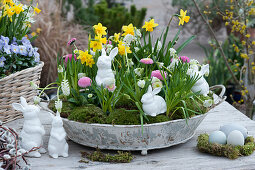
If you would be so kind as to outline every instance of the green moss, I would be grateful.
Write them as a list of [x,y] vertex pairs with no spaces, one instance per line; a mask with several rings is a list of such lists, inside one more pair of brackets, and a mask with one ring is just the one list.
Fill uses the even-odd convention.
[[145,119],[144,118],[145,123],[152,124],[153,123],[157,123],[169,121],[171,120],[169,117],[164,114],[160,114],[154,117],[150,116],[148,116],[146,117],[150,120],[148,121]]
[[130,98],[130,96],[125,94],[125,95],[122,96],[118,101],[115,106],[116,109],[125,108],[127,110],[137,110],[137,106],[135,104]]
[[77,107],[72,110],[70,115],[68,117],[69,120],[72,120],[87,123],[97,123],[104,124],[105,122],[106,116],[102,110],[102,109],[94,105],[87,105],[85,106]]
[[244,146],[234,146],[226,144],[227,145],[215,144],[216,143],[210,144],[209,141],[209,135],[207,134],[202,134],[198,136],[198,140],[197,147],[201,152],[209,153],[213,155],[220,156],[224,156],[230,159],[235,159],[242,155],[245,156],[252,154],[255,148],[254,139],[253,137],[247,137]]
[[109,115],[106,119],[106,121],[108,124],[125,125],[138,125],[140,124],[140,120],[139,113],[138,111],[128,111],[122,108],[123,109],[116,109],[112,112]]
[[102,153],[98,148],[97,151],[95,151],[91,153],[85,152],[81,152],[83,158],[84,157],[90,159],[92,161],[106,162],[123,163],[127,163],[132,161],[133,159],[133,157],[131,153],[130,152],[126,152],[118,151],[118,153],[114,155],[106,154]]

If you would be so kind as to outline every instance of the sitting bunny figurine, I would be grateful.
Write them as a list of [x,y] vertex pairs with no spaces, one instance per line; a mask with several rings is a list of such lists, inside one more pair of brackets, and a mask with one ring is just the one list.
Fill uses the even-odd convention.
[[165,113],[167,109],[165,100],[160,96],[156,95],[157,94],[161,91],[161,88],[155,88],[152,92],[152,89],[151,84],[148,88],[147,93],[145,93],[142,97],[141,102],[143,103],[142,107],[144,112],[146,115],[155,116],[161,113]]
[[112,61],[114,58],[118,53],[118,48],[116,47],[111,51],[109,56],[106,55],[105,49],[102,49],[102,55],[98,58],[97,65],[98,69],[96,77],[96,81],[98,86],[104,85],[104,87],[106,83],[105,82],[110,79],[114,79],[114,75],[112,69],[111,70],[111,65]]
[[61,117],[60,116],[59,112],[57,112],[56,116],[52,115],[52,129],[51,129],[49,141],[48,146],[49,155],[54,158],[58,158],[58,156],[68,157],[68,149],[69,147],[67,143],[65,137],[66,139],[66,133],[63,127],[63,122]]
[[209,92],[209,85],[206,80],[205,81],[204,75],[206,71],[204,71],[208,69],[208,73],[209,71],[209,66],[208,64],[204,66],[202,66],[201,71],[198,71],[198,66],[193,66],[192,72],[191,76],[195,76],[196,75],[197,77],[197,74],[200,78],[194,85],[191,89],[193,93],[199,92],[199,94],[201,94],[205,96],[207,96]]
[[16,110],[23,112],[24,120],[24,122],[22,130],[20,135],[22,139],[21,143],[21,147],[28,151],[35,147],[40,147],[39,150],[30,152],[25,156],[34,157],[41,157],[41,153],[46,153],[46,149],[42,148],[43,144],[43,136],[45,133],[45,131],[38,116],[39,111],[40,113],[40,108],[34,105],[28,105],[25,98],[24,97],[20,97],[21,104],[15,103],[12,104],[12,107]]

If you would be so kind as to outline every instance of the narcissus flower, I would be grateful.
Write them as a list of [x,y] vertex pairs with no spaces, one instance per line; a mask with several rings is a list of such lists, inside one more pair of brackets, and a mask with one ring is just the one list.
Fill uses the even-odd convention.
[[123,26],[122,29],[124,31],[123,36],[127,35],[128,34],[134,35],[134,31],[135,27],[134,28],[133,24],[129,24],[128,26]]
[[90,47],[94,49],[92,50],[95,52],[98,50],[102,49],[102,42],[98,41],[100,40],[94,40],[96,41],[91,41],[90,43]]
[[95,29],[95,33],[98,35],[102,35],[100,36],[105,35],[107,34],[106,31],[107,28],[105,27],[100,23],[97,24],[99,25],[94,25],[93,28]]
[[187,10],[185,11],[184,12],[181,8],[179,18],[180,22],[179,20],[179,25],[183,25],[185,21],[187,23],[188,23],[190,18],[190,16],[186,16]]
[[158,24],[156,23],[154,23],[154,19],[152,19],[148,22],[145,21],[145,26],[144,24],[142,28],[143,28],[147,29],[145,30],[151,32],[154,30],[152,29],[158,26]]
[[125,55],[127,53],[132,53],[132,50],[131,52],[130,47],[127,47],[123,45],[122,44],[121,42],[119,45],[118,43],[118,51],[120,55]]
[[37,9],[38,5],[38,2],[36,6],[34,9],[34,15],[35,13],[35,12],[39,14],[41,11],[38,7]]
[[146,64],[153,64],[153,60],[150,58],[144,58],[140,60],[141,63]]

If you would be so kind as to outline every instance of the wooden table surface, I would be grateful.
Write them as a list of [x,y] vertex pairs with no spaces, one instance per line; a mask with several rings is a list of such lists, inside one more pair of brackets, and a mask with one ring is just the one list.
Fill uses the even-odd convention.
[[[196,130],[196,135],[190,140],[184,144],[182,144],[164,149],[153,150],[149,151],[147,156],[141,156],[139,152],[132,152],[135,157],[131,163],[114,164],[110,163],[93,162],[89,161],[89,163],[79,163],[81,156],[80,151],[93,151],[94,149],[77,144],[71,141],[68,141],[69,145],[69,158],[63,158],[61,157],[57,159],[50,158],[47,153],[40,158],[26,158],[32,166],[32,170],[56,170],[89,169],[102,170],[100,169],[119,170],[147,170],[154,169],[152,170],[189,169],[204,169],[208,170],[213,169],[227,169],[231,170],[236,169],[241,169],[245,170],[250,169],[255,169],[255,154],[245,157],[241,157],[235,160],[230,160],[224,157],[218,157],[203,153],[201,153],[197,150],[196,145],[197,136],[202,133],[210,133],[215,130],[218,130],[221,125],[228,123],[237,123],[244,126],[248,129],[249,135],[255,136],[255,122],[244,115],[226,102],[222,103],[210,111],[210,112]],[[48,113],[44,111],[40,111],[40,117],[42,122],[45,127],[46,133],[44,137],[44,144],[46,148],[48,142],[51,125],[51,121]],[[20,131],[22,127],[23,120],[21,118],[20,120],[16,120],[7,124],[6,125]],[[104,151],[108,153],[117,153],[114,151]]]

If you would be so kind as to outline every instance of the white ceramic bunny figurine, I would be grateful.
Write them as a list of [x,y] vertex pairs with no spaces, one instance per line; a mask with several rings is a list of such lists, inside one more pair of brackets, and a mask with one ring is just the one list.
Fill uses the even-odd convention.
[[147,93],[145,93],[142,97],[141,102],[143,103],[142,107],[144,112],[146,115],[155,116],[161,113],[165,113],[167,109],[165,100],[160,96],[155,94],[158,94],[161,90],[161,88],[155,88],[152,92],[152,89],[151,84],[148,88]]
[[13,103],[12,106],[14,109],[22,112],[24,117],[24,121],[23,128],[21,132],[20,136],[22,139],[21,143],[21,147],[28,151],[35,147],[40,147],[40,149],[36,151],[29,152],[26,156],[33,157],[41,157],[41,153],[46,153],[46,149],[42,148],[43,144],[43,136],[45,133],[45,131],[38,116],[39,111],[40,113],[40,108],[34,105],[28,105],[25,98],[24,97],[20,97],[21,104],[17,103]]
[[69,147],[66,141],[66,133],[63,127],[63,122],[61,117],[60,116],[59,112],[57,112],[56,116],[52,115],[52,129],[51,129],[49,141],[48,146],[49,155],[54,158],[58,158],[58,156],[68,157],[68,149]]
[[191,76],[196,76],[194,75],[201,77],[194,85],[191,89],[194,93],[199,92],[199,94],[201,94],[205,96],[207,96],[209,92],[209,85],[206,80],[205,81],[204,75],[207,71],[207,69],[209,73],[209,66],[208,64],[203,66],[202,67],[200,71],[198,71],[198,67],[197,65],[193,66],[192,72]]
[[105,49],[102,49],[102,55],[98,58],[97,65],[98,69],[96,77],[96,81],[98,86],[105,85],[105,82],[110,79],[115,79],[114,76],[113,72],[111,68],[111,65],[112,61],[114,58],[118,53],[118,48],[116,47],[111,51],[109,56],[106,55]]

